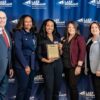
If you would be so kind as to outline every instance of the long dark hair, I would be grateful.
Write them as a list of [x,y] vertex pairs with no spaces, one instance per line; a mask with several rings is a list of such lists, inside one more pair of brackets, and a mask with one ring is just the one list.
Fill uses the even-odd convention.
[[78,36],[80,34],[79,29],[79,27],[77,23],[73,21],[68,21],[65,26],[67,26],[65,28],[64,39],[68,39],[69,35],[68,30],[69,24],[72,24],[74,26],[75,30],[75,36]]
[[57,37],[60,38],[60,35],[57,30],[57,26],[55,22],[51,19],[47,19],[45,20],[44,20],[42,25],[41,26],[39,33],[39,35],[43,38],[47,38],[46,25],[48,21],[49,21],[53,22],[54,26],[53,37]]
[[93,24],[96,24],[98,27],[100,31],[100,23],[96,22],[93,22],[90,24],[89,31],[90,32],[89,35],[88,39],[92,37],[93,35],[91,32],[91,28]]
[[37,30],[34,19],[33,20],[32,16],[28,15],[22,15],[19,19],[15,29],[13,30],[15,31],[24,29],[24,21],[26,17],[30,17],[32,21],[32,28],[30,30],[31,33],[38,33],[36,32]]

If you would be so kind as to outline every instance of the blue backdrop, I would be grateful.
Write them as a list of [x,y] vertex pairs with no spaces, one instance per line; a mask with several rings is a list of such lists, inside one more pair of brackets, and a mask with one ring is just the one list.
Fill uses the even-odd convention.
[[[80,27],[81,34],[87,39],[88,35],[88,28],[91,22],[96,21],[100,21],[100,13],[99,15],[100,9],[100,0],[0,0],[0,10],[6,11],[8,19],[7,28],[10,32],[17,22],[19,17],[24,14],[28,14],[32,16],[35,20],[39,31],[40,26],[44,19],[50,18],[54,20],[57,24],[58,29],[61,34],[63,35],[63,31],[65,26],[65,22],[71,20],[73,20],[79,23]],[[86,76],[82,75],[82,77],[79,82],[79,88],[80,100],[84,100],[88,99],[89,100],[93,100],[94,96],[94,95],[90,78],[90,76]],[[43,79],[41,74],[39,73],[38,72],[34,79],[32,95],[30,99],[33,100],[35,99],[33,98],[39,98],[37,99],[43,100],[43,89],[44,91],[43,83]],[[15,97],[16,88],[16,84],[15,79],[9,79],[9,87],[7,100],[14,99]],[[68,87],[65,87],[64,80],[62,80],[62,86],[61,90],[59,94],[59,100],[68,100],[68,90],[66,93],[66,88]]]

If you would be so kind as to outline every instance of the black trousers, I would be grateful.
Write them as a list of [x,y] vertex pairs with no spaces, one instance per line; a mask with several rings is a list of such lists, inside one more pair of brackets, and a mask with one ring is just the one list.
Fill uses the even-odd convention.
[[92,79],[93,85],[95,96],[95,100],[100,100],[100,77],[98,77],[94,74],[92,74]]
[[44,63],[46,64],[43,64],[43,73],[45,81],[45,100],[60,100],[58,99],[59,97],[58,96],[60,88],[62,77],[62,71],[63,69],[61,60],[60,59],[55,61],[52,63],[48,64]]
[[70,100],[79,100],[78,90],[77,86],[78,84],[78,80],[80,76],[81,75],[75,76],[75,68],[64,68],[65,77],[66,83],[67,84],[68,84],[70,91]]

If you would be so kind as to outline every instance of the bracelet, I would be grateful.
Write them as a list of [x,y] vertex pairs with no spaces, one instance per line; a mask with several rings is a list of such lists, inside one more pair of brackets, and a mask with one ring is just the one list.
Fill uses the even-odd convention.
[[81,65],[77,65],[79,67],[83,67]]

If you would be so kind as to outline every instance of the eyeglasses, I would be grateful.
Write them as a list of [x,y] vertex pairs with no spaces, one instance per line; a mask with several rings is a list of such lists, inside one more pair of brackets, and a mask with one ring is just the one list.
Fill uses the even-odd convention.
[[0,20],[4,20],[8,18],[5,17],[0,17]]

